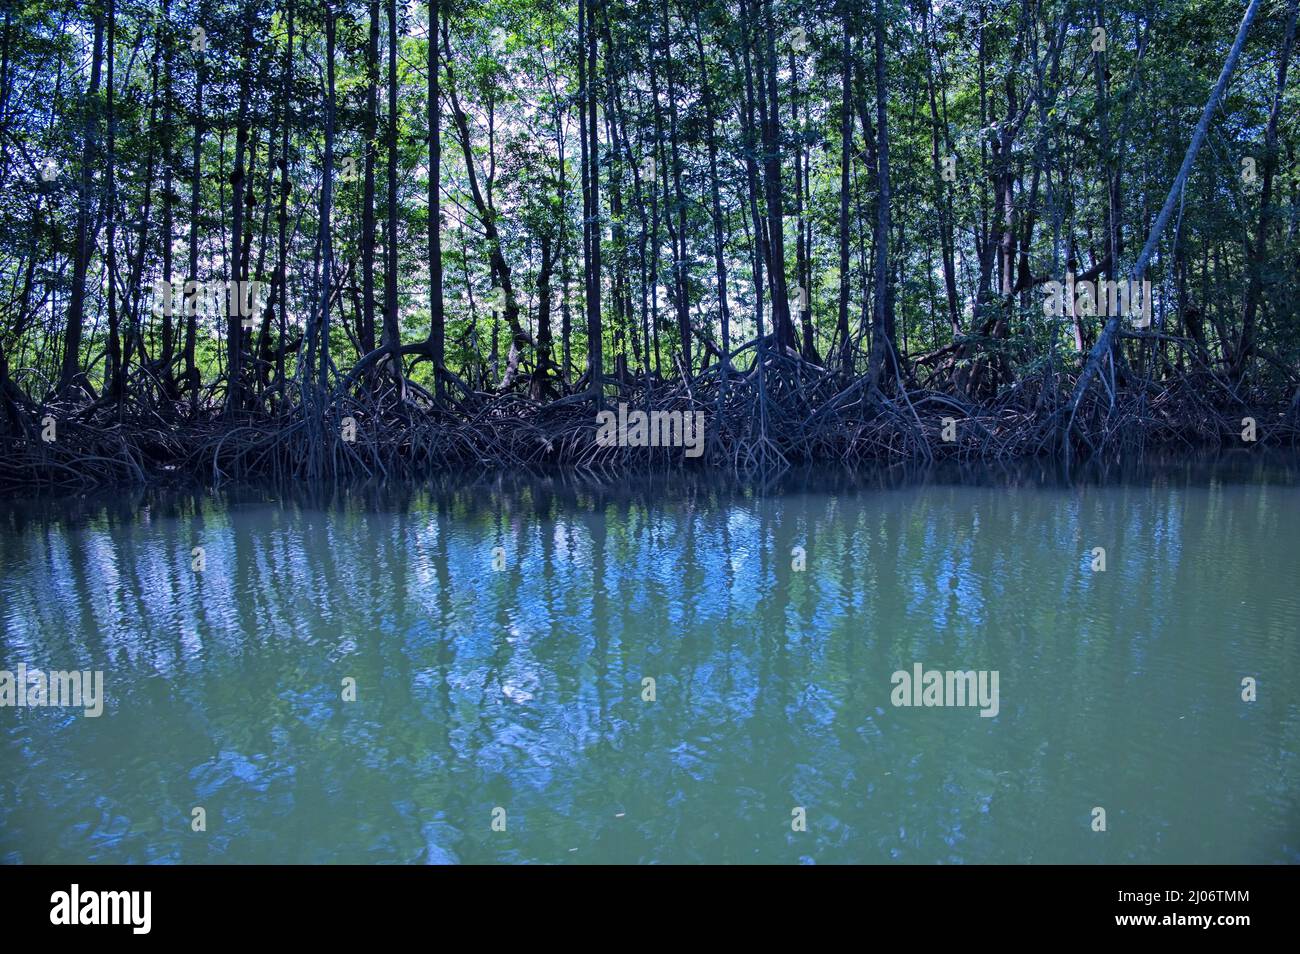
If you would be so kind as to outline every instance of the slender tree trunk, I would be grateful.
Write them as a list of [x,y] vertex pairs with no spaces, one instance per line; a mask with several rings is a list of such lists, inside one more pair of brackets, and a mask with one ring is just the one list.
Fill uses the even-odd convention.
[[[668,216],[667,189],[667,166],[662,157],[664,140],[655,51],[654,22],[647,22],[647,55],[646,59],[653,125],[650,149],[651,172],[649,188],[652,221],[651,240],[651,270],[650,274],[651,318],[655,372],[659,375],[662,371],[658,299],[661,251],[660,228],[662,220]],[[659,186],[662,177],[662,192]]]
[[875,265],[872,343],[869,374],[872,385],[878,387],[897,372],[897,351],[894,334],[889,265],[889,239],[891,227],[889,153],[885,51],[885,28],[883,0],[875,0],[875,70],[877,113],[877,159],[879,191],[875,243]]
[[91,197],[93,186],[92,173],[98,158],[97,138],[98,96],[100,87],[104,42],[103,7],[96,1],[93,7],[93,31],[91,72],[90,81],[82,101],[84,117],[82,157],[79,188],[75,254],[64,351],[59,384],[60,392],[69,388],[80,369],[80,354],[84,319],[86,280],[92,250],[90,232],[92,218]]
[[614,251],[612,285],[613,309],[613,348],[615,359],[616,376],[623,382],[627,375],[627,329],[630,322],[630,298],[628,294],[627,255],[623,209],[623,179],[625,164],[619,130],[615,90],[621,79],[616,73],[618,62],[607,14],[601,20],[601,28],[607,52],[607,81],[604,85],[604,109],[605,129],[610,149],[610,174],[609,185],[611,236]]
[[[141,315],[143,303],[143,272],[150,244],[149,239],[155,175],[156,147],[161,138],[157,124],[159,72],[164,43],[162,34],[166,24],[160,21],[154,36],[154,52],[151,60],[148,129],[150,133],[144,163],[144,190],[136,235],[136,247],[126,291],[130,301],[127,316],[128,324],[124,345],[124,361],[129,365],[133,353],[138,354],[141,365],[147,365],[149,361],[144,339],[143,322]],[[164,319],[171,306],[169,302],[164,309]]]
[[[279,207],[277,217],[277,265],[275,283],[278,294],[272,293],[276,303],[275,312],[278,319],[278,343],[274,353],[276,386],[282,390],[286,375],[285,362],[288,345],[287,340],[289,292],[287,287],[288,219],[288,200],[291,189],[289,162],[289,149],[292,112],[291,98],[293,89],[295,25],[295,0],[287,0],[287,37],[282,76],[282,107],[285,113],[281,145]],[[268,328],[263,328],[263,342],[267,341]],[[269,310],[265,318],[268,322],[272,316]]]
[[936,210],[939,217],[939,233],[949,326],[954,338],[961,333],[959,300],[955,269],[955,248],[951,192],[944,184],[945,180],[942,172],[941,141],[940,131],[943,130],[942,145],[948,152],[947,158],[953,158],[946,122],[941,122],[937,102],[936,85],[931,64],[931,55],[939,56],[937,43],[930,39],[929,0],[921,0],[923,32],[926,42],[926,79],[932,130],[932,158],[935,180]]
[[317,380],[317,392],[305,401],[310,410],[318,411],[329,384],[329,319],[333,258],[331,221],[332,217],[335,156],[335,127],[336,105],[335,69],[336,15],[330,4],[325,8],[326,43],[326,99],[324,113],[325,150],[320,203],[319,226],[320,276],[314,328],[309,330],[305,382],[315,373]]
[[1247,255],[1249,276],[1243,311],[1243,323],[1238,345],[1233,351],[1232,376],[1238,379],[1246,372],[1246,364],[1253,349],[1256,315],[1261,297],[1263,273],[1267,259],[1267,245],[1272,213],[1272,194],[1277,165],[1278,124],[1285,92],[1289,61],[1294,43],[1297,18],[1297,0],[1289,0],[1284,41],[1278,65],[1277,82],[1266,130],[1261,187],[1260,210],[1253,243],[1248,243]]
[[232,176],[232,204],[230,254],[233,260],[230,276],[238,292],[227,297],[227,331],[228,383],[226,409],[230,413],[243,410],[246,405],[244,373],[245,337],[240,307],[231,307],[236,301],[243,302],[243,290],[247,277],[243,251],[247,200],[246,193],[251,194],[251,188],[246,181],[247,172],[245,165],[248,150],[250,101],[253,66],[253,30],[255,11],[251,3],[243,9],[241,28],[242,33],[239,78],[239,93],[234,170]]
[[549,381],[548,373],[552,362],[551,297],[551,282],[555,261],[553,235],[548,231],[544,231],[539,239],[541,258],[537,279],[538,311],[537,362],[530,384],[530,396],[539,402],[555,395]]
[[839,290],[836,334],[839,342],[839,362],[841,370],[846,376],[852,373],[852,344],[849,330],[850,256],[849,213],[851,179],[853,127],[851,76],[852,72],[851,38],[852,32],[851,4],[845,1],[842,8],[841,25],[843,33],[841,55],[841,110],[840,193],[838,227],[839,265]]
[[598,412],[603,406],[603,390],[600,379],[603,372],[603,348],[600,298],[601,284],[601,231],[599,205],[599,174],[596,78],[597,74],[597,45],[594,0],[585,0],[586,25],[585,30],[586,81],[584,106],[587,112],[586,133],[588,137],[587,154],[587,191],[589,198],[587,213],[590,233],[588,250],[587,273],[588,291],[586,303],[590,385]]
[[[796,349],[797,343],[790,312],[788,289],[785,271],[783,193],[781,161],[779,105],[776,76],[775,28],[771,0],[764,0],[762,44],[758,54],[758,98],[764,134],[764,175],[767,205],[768,227],[769,273],[774,328],[778,346],[784,349]],[[758,0],[755,0],[755,17],[758,15]]]
[[725,384],[730,368],[731,336],[726,260],[725,229],[720,197],[715,109],[712,82],[708,74],[697,6],[694,11],[695,40],[700,67],[701,85],[705,115],[709,162],[711,214],[713,224],[715,269],[721,326],[722,348],[720,375]]
[[663,33],[664,67],[669,119],[669,149],[673,187],[672,205],[676,212],[676,223],[670,213],[668,219],[673,250],[674,301],[683,366],[688,378],[692,369],[691,346],[691,330],[688,294],[688,261],[686,247],[686,200],[682,185],[682,165],[679,148],[678,119],[678,100],[672,53],[672,32],[667,0],[660,0]]
[[[163,280],[169,287],[173,279],[174,191],[174,168],[177,156],[173,146],[174,128],[173,60],[174,52],[173,24],[170,19],[170,0],[163,0],[162,12],[161,41],[163,45],[163,150],[163,215],[161,244],[162,249]],[[164,393],[168,399],[175,399],[176,393],[173,369],[175,353],[175,334],[172,308],[169,303],[162,317],[160,356],[157,363]]]
[[[187,290],[199,280],[198,274],[200,215],[202,191],[202,159],[204,130],[204,92],[206,77],[206,61],[204,45],[200,44],[199,49],[195,51],[197,59],[195,85],[193,148],[191,179]],[[183,350],[184,376],[191,403],[191,414],[197,410],[201,380],[196,358],[197,318],[200,296],[187,294],[185,301],[186,330]],[[199,22],[205,22],[207,4],[200,4]]]
[[[749,209],[754,231],[754,248],[752,272],[759,361],[761,366],[764,353],[765,263],[769,260],[765,223],[759,204],[760,187],[757,157],[761,141],[755,134],[759,127],[755,117],[757,94],[755,86],[753,65],[750,52],[752,41],[748,32],[741,36],[742,60],[745,74],[744,99],[744,112],[745,160]],[[742,5],[742,11],[747,11],[747,6]]]
[[[1120,233],[1122,212],[1119,205],[1118,178],[1116,169],[1118,158],[1113,154],[1109,101],[1109,73],[1107,48],[1103,48],[1093,54],[1093,62],[1097,101],[1099,148],[1102,167],[1102,181],[1106,194],[1104,224],[1106,248],[1103,274],[1105,279],[1113,281],[1120,267]],[[1095,5],[1096,25],[1105,29],[1105,3],[1100,0]],[[1114,344],[1118,348],[1118,338]]]
[[368,7],[369,24],[365,63],[367,76],[363,184],[362,231],[361,241],[362,291],[361,319],[358,334],[363,352],[368,353],[375,350],[375,243],[376,225],[375,206],[378,111],[380,8],[379,0],[370,0]]
[[384,282],[385,304],[384,311],[383,344],[388,350],[391,363],[390,373],[398,383],[400,393],[404,396],[405,386],[402,364],[397,290],[398,282],[398,206],[397,183],[398,161],[397,141],[399,120],[398,101],[397,53],[400,37],[397,26],[397,0],[388,0],[387,12],[388,28],[388,101],[387,134],[388,145],[387,184],[387,223],[385,244],[386,258]]
[[561,277],[560,300],[562,353],[559,375],[563,387],[567,387],[571,374],[571,348],[572,314],[569,298],[571,279],[568,231],[568,184],[566,178],[567,159],[562,108],[557,101],[556,110],[556,133],[559,175],[559,191],[561,198],[561,235],[559,256]]
[[441,399],[444,395],[445,331],[442,254],[441,245],[441,211],[440,202],[441,162],[439,73],[437,33],[441,10],[440,0],[429,0],[428,82],[429,174],[428,197],[429,220],[428,227],[428,250],[430,274],[430,329],[428,343],[435,373],[435,396]]
[[115,170],[116,161],[115,66],[116,10],[114,0],[107,0],[108,8],[107,41],[106,116],[107,135],[106,166],[106,197],[105,201],[106,233],[105,265],[108,318],[108,362],[106,372],[109,396],[116,400],[121,400],[125,389],[125,369],[119,323],[116,263],[116,193]]
[[[805,214],[805,166],[807,158],[801,135],[796,132],[794,151],[796,239],[796,283],[798,288],[794,300],[794,307],[799,315],[802,335],[802,357],[808,361],[820,364],[812,321],[812,287]],[[800,89],[799,56],[792,43],[789,55],[792,92],[790,98],[791,121],[797,132],[800,122],[799,117]]]

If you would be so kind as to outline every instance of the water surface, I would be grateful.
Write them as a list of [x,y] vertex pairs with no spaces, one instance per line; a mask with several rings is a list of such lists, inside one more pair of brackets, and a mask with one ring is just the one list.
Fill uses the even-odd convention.
[[[157,493],[6,503],[0,511],[0,668],[103,669],[107,700],[99,719],[61,708],[0,708],[0,860],[7,862],[760,862],[765,863],[1286,862],[1300,861],[1300,492],[1294,470],[1248,464],[1231,469],[1167,468],[1116,479],[1063,482],[1030,475],[795,478],[773,488],[740,487],[708,477],[609,481],[544,478],[339,493]],[[978,708],[892,706],[891,674],[913,667],[999,672],[999,715],[981,719]],[[1241,680],[1256,678],[1258,701],[1243,702]],[[190,830],[194,807],[206,809],[207,831]],[[1106,809],[1106,832],[1093,832],[1093,808]],[[792,810],[803,807],[808,830],[792,831]],[[1105,572],[1093,571],[1093,547],[1106,550]],[[346,678],[356,680],[356,702],[342,699]]]

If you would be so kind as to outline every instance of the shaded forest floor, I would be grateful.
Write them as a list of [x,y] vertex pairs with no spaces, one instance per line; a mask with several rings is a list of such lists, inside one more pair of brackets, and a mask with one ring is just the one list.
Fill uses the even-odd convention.
[[687,381],[607,380],[602,407],[703,413],[706,426],[702,454],[688,457],[683,447],[603,446],[597,439],[597,404],[588,390],[547,401],[531,400],[522,390],[492,394],[449,386],[440,400],[412,383],[373,379],[349,393],[298,390],[301,399],[277,408],[237,410],[160,398],[156,390],[130,389],[123,399],[32,401],[11,385],[0,422],[0,488],[80,491],[98,487],[184,481],[396,479],[486,469],[568,468],[609,472],[701,466],[749,474],[773,474],[795,465],[1004,460],[1050,456],[1068,461],[1133,459],[1148,452],[1260,446],[1300,448],[1300,391],[1233,388],[1213,373],[1188,374],[1160,384],[1131,373],[1101,378],[1072,409],[1073,376],[1045,371],[1021,377],[976,401],[955,388],[925,388],[897,373],[891,386],[874,386],[868,376],[848,377],[789,355],[770,354],[757,370],[722,372],[718,364]]

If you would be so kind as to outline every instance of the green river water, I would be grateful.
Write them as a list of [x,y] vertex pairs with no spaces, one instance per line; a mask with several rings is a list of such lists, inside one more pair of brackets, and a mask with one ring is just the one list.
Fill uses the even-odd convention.
[[[1300,485],[1295,467],[1247,463],[1227,467],[1179,466],[1071,483],[1023,469],[973,482],[959,474],[800,476],[763,489],[702,477],[596,481],[554,476],[343,492],[158,492],[0,503],[0,670],[62,670],[103,671],[102,710],[11,703],[0,709],[0,862],[160,862],[1242,863],[1300,861]],[[922,670],[997,672],[997,706],[895,706],[893,673]]]

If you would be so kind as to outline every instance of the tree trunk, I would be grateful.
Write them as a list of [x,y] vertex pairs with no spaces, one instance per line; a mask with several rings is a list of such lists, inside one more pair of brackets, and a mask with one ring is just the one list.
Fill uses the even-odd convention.
[[603,406],[603,392],[600,379],[603,373],[603,350],[600,300],[601,272],[601,231],[599,208],[599,176],[596,78],[597,66],[597,42],[595,25],[594,0],[585,0],[585,19],[585,96],[587,148],[586,215],[589,230],[586,305],[590,387],[598,412]]
[[930,58],[931,54],[938,55],[938,44],[930,39],[929,0],[921,0],[923,33],[926,43],[926,79],[932,130],[932,162],[934,167],[936,208],[939,218],[939,236],[949,327],[954,338],[961,334],[959,298],[955,270],[955,247],[951,192],[945,185],[941,169],[941,144],[940,129],[943,129],[942,145],[948,150],[948,157],[953,157],[946,122],[941,123],[937,102],[936,87]]
[[[170,0],[163,0],[162,15],[163,70],[164,74],[163,109],[164,150],[163,157],[163,197],[162,250],[163,280],[169,287],[173,279],[174,189],[174,166],[177,155],[173,147],[173,117],[174,113],[173,72],[174,38],[172,34],[173,26],[170,19]],[[175,353],[175,333],[172,307],[167,307],[162,319],[160,356],[157,363],[165,396],[173,400],[176,396],[173,368]]]
[[725,384],[730,367],[730,315],[725,248],[724,222],[720,198],[715,108],[711,81],[708,75],[697,6],[694,11],[695,42],[700,65],[702,93],[705,115],[709,163],[711,212],[713,223],[715,268],[721,325],[722,351],[720,374]]
[[1242,330],[1237,347],[1233,351],[1232,372],[1233,379],[1240,379],[1245,373],[1247,361],[1254,346],[1255,321],[1262,290],[1262,275],[1267,259],[1267,243],[1272,213],[1272,194],[1277,164],[1277,130],[1285,91],[1289,60],[1293,48],[1297,18],[1297,0],[1289,0],[1285,38],[1278,66],[1277,82],[1266,131],[1261,189],[1261,202],[1254,243],[1248,243],[1247,254],[1249,278],[1244,304]]
[[849,213],[852,158],[853,123],[851,78],[852,70],[851,39],[852,29],[851,5],[845,1],[840,20],[843,32],[841,55],[841,108],[840,195],[838,225],[839,267],[839,287],[836,335],[839,341],[839,361],[841,372],[847,375],[852,374],[852,345],[849,328],[850,261]]
[[362,295],[360,324],[358,335],[363,352],[368,353],[376,348],[375,326],[375,244],[376,222],[375,210],[376,170],[376,143],[378,132],[378,110],[380,7],[379,0],[370,0],[368,7],[369,25],[365,61],[367,82],[365,126],[361,252],[362,278]]
[[98,96],[100,87],[104,42],[104,22],[102,8],[96,3],[94,9],[91,73],[90,82],[82,101],[84,117],[82,158],[79,184],[75,255],[63,358],[58,391],[69,389],[80,370],[80,354],[84,318],[86,281],[92,247],[90,232],[92,218],[91,197],[93,186],[92,171],[97,161]]
[[[202,160],[204,125],[203,97],[206,77],[205,50],[201,47],[197,52],[195,87],[193,158],[191,173],[191,185],[187,284],[198,280],[199,236],[199,220],[202,190]],[[191,404],[191,414],[197,410],[201,381],[196,359],[196,346],[198,298],[187,296],[185,302],[186,331],[183,351],[184,377]],[[207,9],[206,4],[200,4],[199,19],[203,23]]]
[[769,262],[768,266],[774,328],[778,346],[784,349],[796,349],[797,343],[790,312],[788,289],[785,275],[783,193],[781,161],[779,104],[776,79],[775,27],[771,0],[764,0],[763,30],[764,45],[761,49],[758,61],[759,100],[764,136],[764,175],[767,201]]
[[397,292],[398,280],[398,254],[397,139],[399,119],[398,106],[397,50],[400,39],[397,27],[397,0],[388,0],[387,12],[388,28],[388,101],[387,134],[388,147],[387,182],[387,222],[385,244],[386,259],[384,281],[385,304],[382,343],[389,353],[391,365],[389,372],[398,384],[399,394],[405,396],[405,386],[400,349],[400,333]]
[[673,250],[674,301],[683,366],[688,377],[691,373],[691,328],[690,324],[687,277],[689,265],[686,248],[686,201],[682,185],[682,164],[679,151],[678,108],[672,51],[672,33],[668,10],[667,0],[661,0],[665,80],[667,89],[669,124],[669,146],[673,187],[673,207],[676,211],[676,225],[671,214],[667,217]]
[[897,350],[895,340],[889,270],[890,197],[889,148],[887,112],[888,93],[886,80],[883,0],[875,0],[874,44],[875,48],[875,81],[877,112],[877,164],[878,194],[875,245],[875,266],[871,353],[869,364],[869,375],[872,386],[879,387],[897,372]]
[[[335,155],[335,117],[336,111],[335,64],[336,19],[332,6],[327,3],[325,11],[326,43],[326,95],[324,122],[325,153],[320,202],[319,224],[320,274],[316,312],[308,329],[306,365],[303,381],[308,394],[304,395],[304,404],[310,413],[318,413],[329,383],[329,319],[333,258],[331,221],[332,217]],[[313,374],[317,377],[315,394],[311,393],[310,379]]]
[[116,225],[115,140],[116,136],[114,63],[115,57],[116,13],[115,0],[108,0],[106,104],[107,147],[106,154],[106,240],[105,261],[108,319],[108,344],[106,376],[107,392],[115,401],[123,398],[125,387],[125,366],[121,342],[117,296],[116,249]]
[[244,283],[247,279],[246,262],[243,254],[246,204],[246,192],[252,193],[246,182],[245,160],[248,148],[250,100],[251,96],[254,7],[250,2],[243,10],[235,157],[235,164],[232,176],[232,221],[230,251],[232,259],[231,280],[236,283],[237,294],[227,297],[227,332],[228,382],[226,410],[230,412],[244,410],[246,403],[244,372],[244,332],[241,308],[230,307],[238,297],[242,304]]
[[428,227],[428,250],[430,274],[430,329],[428,342],[435,373],[435,396],[441,399],[444,395],[445,330],[441,239],[440,183],[441,179],[440,102],[437,30],[441,13],[439,0],[429,0],[428,78],[429,174],[428,197],[429,220]]

